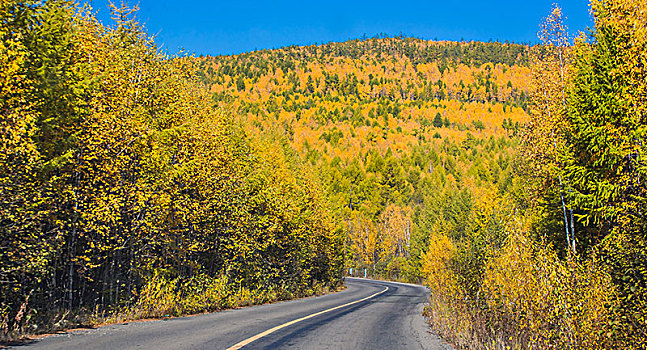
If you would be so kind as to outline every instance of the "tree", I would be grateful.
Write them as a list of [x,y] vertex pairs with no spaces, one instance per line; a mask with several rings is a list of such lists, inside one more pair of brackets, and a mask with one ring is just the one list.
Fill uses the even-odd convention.
[[473,120],[472,123],[474,127],[477,131],[481,131],[485,129],[485,124],[480,120]]
[[621,337],[629,339],[644,333],[647,323],[645,308],[647,304],[647,222],[645,214],[647,210],[647,164],[646,160],[647,128],[647,68],[645,64],[645,54],[647,50],[647,19],[644,14],[647,10],[647,4],[643,1],[621,0],[596,0],[591,3],[596,23],[592,42],[578,41],[576,45],[573,82],[568,95],[568,121],[571,125],[566,136],[573,156],[567,158],[565,177],[572,185],[573,191],[570,197],[584,211],[578,216],[581,220],[598,228],[598,237],[591,237],[597,241],[602,240],[603,251],[615,283],[619,288],[622,304],[617,317],[623,321],[616,331]]
[[241,74],[236,81],[236,86],[238,91],[243,91],[246,89],[245,80],[244,82],[244,78]]
[[[575,223],[572,204],[567,203],[568,184],[564,183],[563,172],[565,159],[570,155],[565,137],[569,126],[566,117],[566,88],[570,73],[570,52],[568,46],[568,37],[564,23],[564,17],[560,7],[556,6],[542,24],[539,35],[544,45],[535,48],[532,54],[533,59],[531,95],[532,99],[531,118],[524,136],[524,158],[532,168],[526,170],[537,183],[535,203],[550,215],[554,214],[555,196],[561,209],[566,239],[565,250],[571,254],[575,254]],[[508,122],[508,129],[512,126]]]
[[437,112],[432,123],[434,127],[439,128],[443,126],[443,120],[441,115],[440,112]]
[[312,75],[308,75],[308,77],[306,85],[306,91],[307,91],[312,94],[312,92],[313,94],[315,89],[314,87],[313,78],[312,80]]
[[647,68],[637,63],[644,59],[642,48],[647,47],[647,38],[643,30],[635,31],[631,28],[642,28],[645,24],[645,19],[635,12],[645,8],[628,1],[595,1],[593,5],[596,21],[595,42],[591,44],[581,41],[577,43],[574,80],[569,95],[568,119],[572,126],[567,136],[575,156],[569,160],[566,176],[573,182],[574,190],[573,197],[585,212],[581,218],[597,225],[608,224],[611,231],[618,229],[629,232],[644,231],[647,222],[644,215],[647,206],[647,188],[643,180],[647,174],[647,164],[645,160],[645,145],[647,141],[647,109],[642,91],[647,91],[647,84],[643,79],[647,74]]

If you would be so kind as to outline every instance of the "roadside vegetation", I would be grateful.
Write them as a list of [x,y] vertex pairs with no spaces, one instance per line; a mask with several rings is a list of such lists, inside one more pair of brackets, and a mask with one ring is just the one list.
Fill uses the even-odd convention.
[[467,239],[455,239],[441,231],[432,242],[423,265],[427,282],[432,291],[427,313],[434,328],[460,348],[481,349],[498,348],[579,349],[644,349],[647,342],[647,256],[645,211],[647,207],[646,166],[645,82],[647,55],[647,22],[645,1],[595,0],[591,2],[596,25],[591,34],[579,36],[570,45],[560,8],[556,6],[541,27],[540,38],[544,44],[531,48],[530,119],[521,132],[521,148],[517,162],[518,175],[524,182],[523,188],[508,195],[485,195],[476,201]]
[[269,133],[260,138],[249,137],[228,109],[215,106],[196,77],[191,57],[169,57],[160,53],[150,38],[133,19],[133,11],[126,8],[113,8],[114,23],[110,26],[98,23],[88,8],[66,1],[2,1],[0,8],[0,312],[0,338],[5,340],[28,334],[121,318],[141,318],[194,313],[308,295],[339,286],[343,264],[342,239],[331,223],[328,205],[317,181],[279,135]]

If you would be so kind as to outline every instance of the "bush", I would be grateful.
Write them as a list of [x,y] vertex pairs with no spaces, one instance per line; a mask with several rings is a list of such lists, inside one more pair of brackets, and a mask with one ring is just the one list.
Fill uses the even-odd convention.
[[[433,329],[459,348],[480,349],[571,349],[640,348],[646,338],[636,329],[627,329],[627,325],[639,323],[640,317],[631,323],[623,319],[621,313],[635,315],[624,309],[620,291],[610,270],[611,264],[602,258],[609,259],[610,252],[593,251],[586,257],[574,257],[570,261],[561,259],[552,247],[544,242],[530,238],[524,218],[515,216],[505,200],[497,199],[493,193],[481,193],[475,196],[475,204],[471,217],[472,225],[468,227],[465,237],[457,236],[452,226],[438,228],[430,237],[427,253],[423,256],[422,267],[426,284],[432,292],[425,313]],[[616,249],[616,261],[620,261],[619,256],[628,257]]]
[[612,322],[613,316],[611,311],[616,302],[616,293],[610,278],[595,255],[589,259],[566,261],[560,260],[555,252],[544,244],[534,242],[519,232],[511,236],[499,255],[488,263],[483,288],[491,321],[495,329],[502,333],[499,338],[506,340],[507,346],[523,349],[534,347],[545,349],[589,349],[612,348],[614,340],[604,329]]

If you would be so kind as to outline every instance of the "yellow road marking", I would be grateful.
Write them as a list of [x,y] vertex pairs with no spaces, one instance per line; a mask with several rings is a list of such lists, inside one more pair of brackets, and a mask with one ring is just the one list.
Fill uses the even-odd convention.
[[338,306],[322,311],[285,323],[267,330],[252,337],[246,339],[226,349],[227,350],[237,350],[253,342],[274,332],[278,330],[322,314],[342,308],[348,306],[370,299],[387,291],[390,287],[385,287],[385,289],[381,291],[364,298]]

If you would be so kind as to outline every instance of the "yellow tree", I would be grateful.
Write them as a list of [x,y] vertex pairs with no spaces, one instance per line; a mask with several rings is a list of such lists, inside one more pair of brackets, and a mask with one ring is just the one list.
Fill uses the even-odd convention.
[[537,180],[538,184],[536,199],[540,206],[547,206],[546,210],[551,212],[552,196],[556,194],[559,198],[566,237],[566,250],[575,254],[575,239],[573,209],[567,202],[566,193],[568,185],[564,183],[563,175],[564,157],[567,153],[567,148],[565,136],[568,128],[568,123],[566,117],[566,92],[570,74],[570,50],[568,46],[568,36],[564,22],[564,15],[559,7],[555,6],[542,25],[539,36],[543,44],[533,48],[532,55],[532,79],[530,92],[531,100],[531,117],[524,138],[523,156],[526,162],[531,167],[526,171]]
[[409,252],[408,250],[410,242],[411,222],[410,216],[411,212],[410,208],[397,206],[391,202],[381,214],[382,227],[386,250],[395,255],[395,256],[404,257],[408,256]]
[[[37,115],[34,104],[24,97],[34,88],[26,73],[29,62],[29,50],[23,43],[26,26],[14,14],[24,14],[29,12],[29,6],[19,1],[1,1],[0,6],[0,321],[0,338],[6,337],[11,330],[20,329],[21,319],[10,318],[9,313],[16,313],[10,307],[14,305],[26,305],[30,295],[22,294],[23,282],[42,278],[46,264],[50,260],[48,242],[40,237],[38,230],[37,213],[35,209],[37,201],[34,171],[38,164],[40,155],[33,140]],[[14,319],[16,324],[12,325]]]

